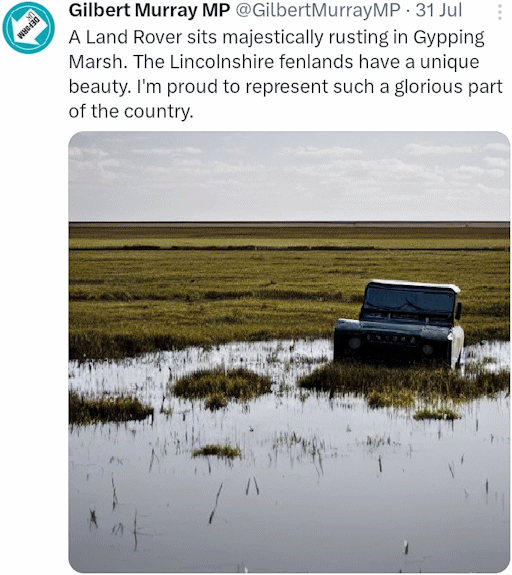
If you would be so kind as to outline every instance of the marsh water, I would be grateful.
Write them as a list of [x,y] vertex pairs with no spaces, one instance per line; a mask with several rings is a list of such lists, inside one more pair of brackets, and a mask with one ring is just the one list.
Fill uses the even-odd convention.
[[[461,419],[453,421],[415,421],[412,409],[370,409],[362,397],[305,392],[296,387],[297,378],[329,360],[333,354],[330,340],[233,343],[208,349],[197,348],[154,354],[118,362],[69,362],[70,388],[95,395],[131,394],[155,407],[155,417],[142,422],[69,426],[69,556],[73,568],[83,572],[434,572],[502,571],[509,562],[509,460],[510,446],[508,393],[456,406]],[[168,392],[176,379],[197,369],[242,366],[273,378],[273,392],[248,403],[232,403],[217,412],[205,409],[202,401],[190,402],[175,398]],[[510,343],[490,342],[465,349],[465,363],[483,363],[490,369],[510,368]],[[231,461],[210,457],[192,457],[192,450],[210,443],[238,445],[243,455]]]

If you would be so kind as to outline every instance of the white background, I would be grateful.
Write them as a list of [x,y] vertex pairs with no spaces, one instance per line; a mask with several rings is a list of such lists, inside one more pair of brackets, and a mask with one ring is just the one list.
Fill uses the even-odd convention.
[[[510,136],[510,46],[511,21],[507,3],[498,21],[498,2],[463,1],[464,19],[417,20],[406,16],[385,20],[342,19],[333,23],[327,20],[240,19],[233,13],[219,20],[148,19],[138,20],[71,18],[68,13],[69,2],[43,1],[54,17],[57,31],[49,48],[31,56],[17,53],[0,40],[0,56],[4,78],[2,93],[2,148],[3,202],[1,231],[3,251],[2,301],[4,310],[3,381],[2,453],[3,486],[2,517],[4,529],[2,566],[5,572],[71,572],[67,559],[67,307],[68,141],[78,131],[155,130],[215,130],[439,131],[498,131]],[[265,31],[278,29],[353,30],[485,30],[487,47],[483,50],[467,49],[482,60],[481,70],[460,75],[477,81],[503,81],[504,96],[455,97],[429,96],[406,98],[383,97],[263,98],[259,96],[232,99],[218,95],[207,102],[204,96],[187,99],[197,111],[192,122],[70,120],[68,109],[88,99],[69,95],[69,78],[80,74],[69,71],[70,37],[73,29],[113,31],[136,27],[153,31],[235,30],[239,28]],[[133,46],[83,47],[84,55],[134,54]],[[80,72],[81,81],[116,79],[116,71]],[[377,56],[415,56],[413,45],[403,50],[391,46],[384,51],[375,50]],[[407,74],[386,71],[370,76],[376,84],[389,76],[396,81]],[[173,47],[148,47],[147,55],[165,56]],[[459,80],[459,75],[436,72],[436,80]],[[284,80],[283,72],[261,73],[266,79]],[[123,81],[141,76],[141,71],[123,71]],[[100,97],[103,104],[118,105],[119,97]],[[2,18],[14,4],[3,2]],[[298,72],[286,76],[291,82],[302,78]],[[263,55],[273,53],[272,48],[256,49]],[[255,81],[256,73],[246,72],[246,79]],[[452,55],[462,55],[464,49],[456,49]],[[293,47],[286,47],[285,53],[293,53]],[[413,8],[414,2],[402,3]]]

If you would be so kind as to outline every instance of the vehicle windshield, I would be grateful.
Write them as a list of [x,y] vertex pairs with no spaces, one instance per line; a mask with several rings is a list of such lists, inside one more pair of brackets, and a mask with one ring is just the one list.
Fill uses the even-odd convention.
[[369,311],[376,310],[390,312],[432,314],[441,314],[452,313],[454,306],[454,294],[449,292],[433,291],[421,291],[416,289],[384,288],[374,286],[370,286],[367,290],[363,307]]

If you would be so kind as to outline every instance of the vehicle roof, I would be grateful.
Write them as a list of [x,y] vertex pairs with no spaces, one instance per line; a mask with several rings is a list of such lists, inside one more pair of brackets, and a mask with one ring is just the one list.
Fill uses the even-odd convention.
[[459,293],[461,290],[457,285],[453,284],[436,284],[432,283],[410,282],[398,280],[390,280],[374,279],[369,283],[376,283],[381,284],[401,286],[422,287],[442,289],[447,289],[451,290],[456,293]]

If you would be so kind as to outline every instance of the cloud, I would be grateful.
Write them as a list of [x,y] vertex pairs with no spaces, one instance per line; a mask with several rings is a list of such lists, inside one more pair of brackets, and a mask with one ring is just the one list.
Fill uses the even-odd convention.
[[99,148],[94,147],[90,148],[72,147],[70,145],[68,153],[70,157],[80,157],[87,156],[100,157],[104,157],[109,155],[109,153]]
[[98,166],[101,168],[110,167],[119,167],[122,165],[121,164],[118,160],[114,159],[108,159],[106,160],[102,160],[98,162]]
[[133,149],[132,152],[133,154],[144,155],[152,155],[156,156],[167,155],[173,156],[171,155],[194,154],[201,154],[202,152],[201,148],[189,147],[185,147],[183,148],[157,148],[137,149]]
[[504,170],[508,170],[509,166],[509,162],[508,159],[495,157],[486,157],[485,156],[484,161],[486,165],[492,168],[499,168]]
[[440,155],[444,156],[452,154],[458,155],[463,154],[471,154],[475,148],[470,146],[460,147],[456,147],[447,145],[439,146],[427,146],[415,143],[411,143],[405,146],[404,151],[407,154],[415,156],[423,156]]
[[509,153],[510,147],[508,144],[496,143],[489,143],[484,146],[484,150],[494,151],[498,152]]
[[80,219],[80,212],[100,214],[100,219],[119,218],[119,213],[133,212],[132,219],[173,219],[178,211],[182,219],[234,218],[239,219],[382,219],[437,219],[442,205],[442,219],[503,219],[508,212],[508,146],[501,143],[495,133],[384,133],[261,133],[175,132],[123,133],[82,132],[73,137],[69,147],[70,214],[73,219]]
[[494,179],[504,178],[506,174],[504,170],[498,169],[487,169],[477,166],[464,165],[452,171],[452,173],[455,179],[465,179],[479,177],[479,178]]
[[309,157],[314,158],[327,156],[336,157],[342,157],[358,155],[363,155],[363,150],[352,148],[346,148],[338,146],[335,146],[327,148],[321,148],[310,146],[305,147],[294,147],[296,148],[284,147],[277,152],[286,155],[293,155],[303,157]]

